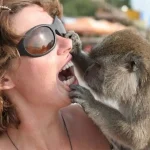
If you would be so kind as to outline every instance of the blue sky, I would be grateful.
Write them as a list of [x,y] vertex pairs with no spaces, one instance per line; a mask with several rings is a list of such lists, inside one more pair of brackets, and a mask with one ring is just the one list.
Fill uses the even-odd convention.
[[131,4],[132,8],[136,10],[141,12],[141,19],[142,19],[147,22],[150,27],[150,0],[131,0]]

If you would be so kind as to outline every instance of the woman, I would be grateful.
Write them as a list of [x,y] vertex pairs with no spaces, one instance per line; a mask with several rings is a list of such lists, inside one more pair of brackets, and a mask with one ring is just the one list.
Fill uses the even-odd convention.
[[70,69],[72,65],[71,61],[72,57],[70,53],[69,53],[72,48],[72,41],[64,37],[66,32],[58,17],[53,16],[61,16],[61,11],[59,1],[30,0],[26,1],[20,0],[5,0],[0,6],[0,63],[0,72],[1,78],[0,83],[1,99],[0,108],[1,106],[0,127],[0,150],[109,150],[109,145],[106,139],[93,123],[88,118],[79,105],[70,105],[71,102],[68,96],[69,89],[69,85],[75,83],[75,78]]

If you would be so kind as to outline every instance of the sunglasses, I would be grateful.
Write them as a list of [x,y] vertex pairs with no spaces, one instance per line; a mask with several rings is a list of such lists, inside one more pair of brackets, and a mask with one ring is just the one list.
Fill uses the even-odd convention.
[[55,48],[56,44],[56,34],[60,36],[64,37],[66,33],[66,31],[63,24],[60,19],[56,16],[55,17],[53,23],[49,25],[48,24],[44,24],[38,25],[32,28],[28,31],[27,31],[25,35],[18,44],[17,47],[20,54],[22,56],[39,57],[45,55],[50,52]]

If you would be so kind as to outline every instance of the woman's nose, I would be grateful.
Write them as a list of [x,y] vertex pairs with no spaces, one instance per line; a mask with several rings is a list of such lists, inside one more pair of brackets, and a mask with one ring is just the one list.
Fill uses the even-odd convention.
[[60,55],[62,55],[70,52],[72,48],[72,40],[70,39],[59,36],[57,36],[58,48],[57,54]]

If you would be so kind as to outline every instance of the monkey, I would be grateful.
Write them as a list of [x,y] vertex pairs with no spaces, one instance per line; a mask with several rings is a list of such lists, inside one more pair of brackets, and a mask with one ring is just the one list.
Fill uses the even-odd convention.
[[[150,150],[150,43],[139,34],[138,31],[131,29],[124,29],[113,33],[109,35],[101,42],[96,44],[92,49],[90,53],[86,53],[82,51],[81,41],[77,34],[73,32],[68,32],[65,36],[73,40],[73,48],[72,53],[73,57],[73,61],[75,65],[78,69],[80,74],[83,78],[89,88],[88,89],[80,85],[71,85],[70,87],[71,91],[70,91],[69,95],[73,103],[77,103],[81,105],[84,110],[93,121],[102,131],[106,136],[107,138],[116,142],[124,147],[124,149],[137,150]],[[115,104],[115,106],[111,105],[110,101]],[[96,95],[95,97],[92,93],[92,90]]]

